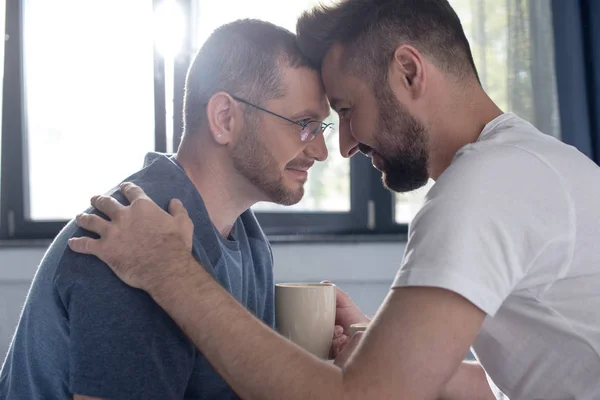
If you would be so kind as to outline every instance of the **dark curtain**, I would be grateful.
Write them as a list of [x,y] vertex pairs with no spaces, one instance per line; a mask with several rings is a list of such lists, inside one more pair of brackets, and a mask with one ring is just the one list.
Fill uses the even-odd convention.
[[575,146],[600,165],[600,0],[552,0],[552,6],[555,46],[555,56],[562,139],[567,143]]

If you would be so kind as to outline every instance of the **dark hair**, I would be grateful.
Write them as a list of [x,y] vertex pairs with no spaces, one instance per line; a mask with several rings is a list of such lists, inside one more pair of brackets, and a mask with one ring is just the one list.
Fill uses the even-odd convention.
[[374,82],[381,82],[383,78],[387,78],[387,72],[395,50],[400,44],[410,44],[419,50],[435,64],[438,68],[459,78],[474,76],[478,79],[470,48],[459,19],[447,0],[344,0],[333,6],[318,6],[302,14],[297,24],[297,35],[300,48],[316,68],[320,68],[323,59],[334,42],[343,45],[343,62],[349,69]]
[[199,130],[206,117],[206,106],[209,100],[216,92],[223,91],[242,97],[256,104],[260,104],[269,99],[284,96],[279,66],[284,65],[295,68],[312,66],[300,50],[294,33],[264,21],[249,19],[243,19],[223,25],[215,30],[200,49],[188,71],[185,84],[183,117],[184,123],[184,134],[193,134]]

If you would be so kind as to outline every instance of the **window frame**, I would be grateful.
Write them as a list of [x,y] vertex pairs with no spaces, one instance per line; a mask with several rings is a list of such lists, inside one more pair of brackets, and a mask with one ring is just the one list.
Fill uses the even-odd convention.
[[[0,182],[0,240],[24,240],[53,238],[69,222],[61,220],[35,221],[27,219],[29,176],[28,169],[26,109],[24,100],[23,53],[23,0],[6,0],[6,7],[3,98],[1,145],[2,152]],[[164,61],[155,48],[154,56],[155,142],[155,150],[165,152],[166,148],[165,83]],[[154,9],[160,4],[162,0],[153,0]]]
[[[24,99],[22,29],[24,0],[6,0],[5,27],[4,80],[2,92],[3,98],[11,101],[2,101],[1,163],[0,186],[0,240],[12,240],[49,239],[54,237],[68,221],[31,221],[26,218],[28,205],[27,137]],[[350,212],[255,212],[267,236],[274,237],[287,237],[286,241],[305,241],[315,237],[333,240],[337,238],[365,235],[382,237],[391,235],[395,238],[406,238],[408,224],[394,222],[394,195],[382,186],[380,172],[373,168],[368,158],[358,155],[350,159]],[[556,56],[556,71],[563,141],[574,145],[587,154],[591,154],[590,127],[586,126],[581,129],[570,129],[580,127],[572,113],[586,108],[571,106],[586,101],[585,92],[578,94],[568,88],[567,83],[572,83],[572,66],[563,58]],[[166,86],[165,61],[155,47],[154,57],[155,143],[155,151],[167,152]],[[174,61],[173,80],[173,150],[178,146],[182,129],[183,89],[188,66],[192,59],[190,28],[182,50]],[[564,13],[564,3],[559,0],[551,0],[556,54],[561,54],[565,49],[577,44],[577,31],[567,29],[568,18],[577,18],[578,12]],[[188,18],[187,23],[191,27],[191,0],[176,0]],[[585,87],[583,75],[577,75],[578,88]],[[152,0],[154,9],[164,0]],[[565,38],[564,31],[572,34]]]
[[[5,45],[3,98],[12,101],[3,101],[2,132],[2,153],[0,185],[0,240],[17,240],[51,239],[67,224],[67,220],[35,221],[27,220],[29,178],[27,168],[28,163],[26,113],[24,98],[23,53],[23,0],[6,0],[6,33],[8,38]],[[256,212],[257,217],[267,235],[287,238],[292,241],[325,235],[358,235],[378,233],[406,233],[406,226],[395,224],[393,220],[393,196],[380,184],[380,173],[373,168],[369,159],[360,155],[350,159],[350,212]],[[182,127],[183,93],[187,68],[192,60],[190,28],[185,36],[182,50],[174,60],[173,81],[173,150],[178,148]],[[155,151],[167,152],[166,86],[165,61],[155,46],[154,58],[155,142]],[[188,18],[187,26],[191,28],[191,0],[176,0]],[[161,4],[163,0],[152,0],[154,9]]]

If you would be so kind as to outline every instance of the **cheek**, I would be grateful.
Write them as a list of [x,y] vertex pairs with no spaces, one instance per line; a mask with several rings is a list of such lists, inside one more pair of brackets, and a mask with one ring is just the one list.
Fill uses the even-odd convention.
[[356,140],[365,144],[370,142],[375,128],[372,121],[370,121],[372,115],[370,116],[364,113],[355,111],[351,117],[349,124],[349,130]]
[[294,132],[290,132],[290,129],[281,129],[274,131],[270,131],[270,134],[264,136],[264,149],[269,153],[270,157],[277,165],[282,171],[288,163],[298,157],[302,152],[304,148],[299,138],[294,137]]

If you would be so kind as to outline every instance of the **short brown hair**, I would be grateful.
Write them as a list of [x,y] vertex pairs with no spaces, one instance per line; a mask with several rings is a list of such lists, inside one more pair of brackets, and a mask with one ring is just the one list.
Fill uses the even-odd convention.
[[395,50],[400,44],[411,44],[426,56],[439,68],[460,78],[474,75],[477,79],[477,74],[470,48],[459,19],[447,0],[344,0],[333,6],[318,6],[302,14],[297,24],[297,35],[300,48],[316,68],[320,68],[324,57],[334,43],[342,44],[345,64],[352,70],[358,70],[363,77],[381,82],[382,77],[387,77],[387,71]]
[[243,19],[226,24],[216,29],[207,40],[197,54],[187,73],[184,96],[184,134],[193,134],[199,130],[206,117],[206,106],[209,100],[216,92],[223,91],[242,97],[256,104],[260,104],[269,99],[284,96],[281,79],[280,66],[285,65],[295,68],[312,66],[300,50],[294,34],[287,30],[267,22],[251,19]]

